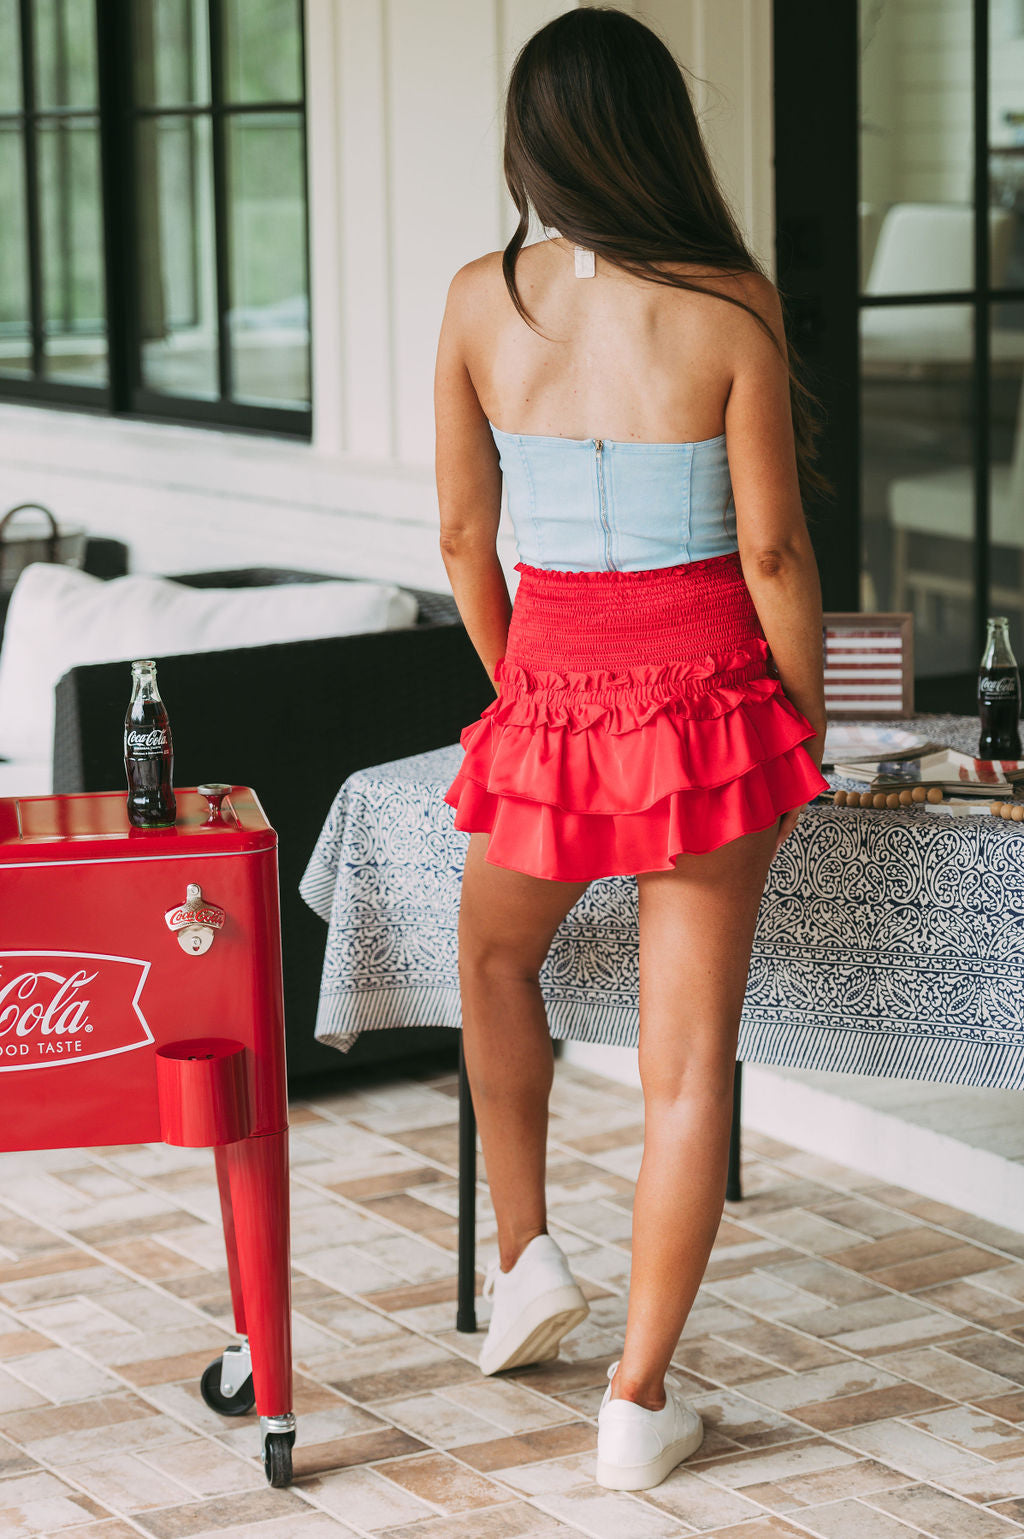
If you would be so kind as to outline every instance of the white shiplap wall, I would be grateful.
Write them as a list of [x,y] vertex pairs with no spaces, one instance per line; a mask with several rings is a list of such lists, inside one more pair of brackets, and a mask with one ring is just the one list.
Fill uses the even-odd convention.
[[861,196],[880,209],[894,202],[968,202],[972,171],[972,72],[970,7],[957,0],[896,0],[885,5],[866,6],[862,34],[861,109]]
[[[565,7],[564,0],[351,0],[307,0],[314,414],[312,446],[233,433],[121,421],[72,412],[0,405],[0,509],[23,499],[42,500],[65,521],[128,540],[136,570],[162,571],[270,563],[365,575],[447,589],[439,548],[433,477],[432,377],[436,339],[449,277],[468,259],[506,244],[515,216],[500,173],[502,99],[508,68],[522,40]],[[724,187],[754,247],[770,268],[772,245],[770,0],[651,0],[632,9],[657,29],[692,75],[691,86]],[[507,529],[498,545],[509,574],[516,558]]]
[[[882,205],[897,201],[971,202],[973,171],[973,82],[971,6],[959,0],[874,0],[863,8],[861,88],[861,186],[864,199]],[[1013,141],[1003,115],[1007,109],[1021,111],[1024,74],[1024,7],[1019,0],[993,0],[990,11],[989,140],[993,146],[1005,147]]]

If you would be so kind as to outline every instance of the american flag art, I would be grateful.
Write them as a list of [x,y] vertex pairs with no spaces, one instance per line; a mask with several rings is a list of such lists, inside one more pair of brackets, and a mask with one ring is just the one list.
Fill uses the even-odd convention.
[[825,614],[823,626],[824,678],[826,711],[830,717],[866,718],[903,717],[913,714],[912,617],[908,614]]

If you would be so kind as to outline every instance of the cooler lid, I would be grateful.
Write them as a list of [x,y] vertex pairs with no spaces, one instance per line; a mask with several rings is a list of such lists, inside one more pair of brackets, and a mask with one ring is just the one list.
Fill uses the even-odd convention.
[[126,791],[10,798],[0,798],[0,866],[31,862],[145,859],[252,852],[274,848],[278,840],[253,790],[245,787],[232,787],[222,801],[219,818],[211,822],[211,803],[194,788],[175,789],[177,821],[173,829],[139,830],[128,823]]

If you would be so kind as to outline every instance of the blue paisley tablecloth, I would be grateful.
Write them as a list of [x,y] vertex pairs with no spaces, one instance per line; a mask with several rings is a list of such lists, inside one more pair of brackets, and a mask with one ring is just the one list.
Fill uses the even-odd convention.
[[[896,811],[848,810],[823,802],[806,807],[772,863],[758,919],[736,1055],[743,1061],[1005,1088],[1024,1087],[1024,825],[981,815],[954,817],[913,808]],[[462,1025],[457,970],[457,918],[467,834],[454,829],[454,809],[442,800],[463,756],[459,744],[355,772],[342,784],[299,887],[305,900],[329,924],[316,1035],[344,1052],[361,1031],[400,1025]],[[616,876],[594,880],[558,930],[540,976],[552,1037],[636,1047],[638,1035],[638,931],[636,877]],[[919,714],[898,724],[971,753],[977,748],[977,718]],[[825,772],[834,786],[855,784]]]

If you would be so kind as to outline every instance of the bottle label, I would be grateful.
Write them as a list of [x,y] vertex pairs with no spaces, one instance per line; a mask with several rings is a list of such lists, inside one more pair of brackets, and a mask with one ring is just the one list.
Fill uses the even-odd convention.
[[126,749],[136,754],[146,755],[160,753],[167,749],[169,738],[168,728],[163,727],[157,727],[144,731],[134,728],[127,731],[125,739]]
[[979,693],[982,698],[992,700],[1004,698],[1016,698],[1019,691],[1019,683],[1017,679],[1010,675],[995,678],[983,679],[979,685]]

